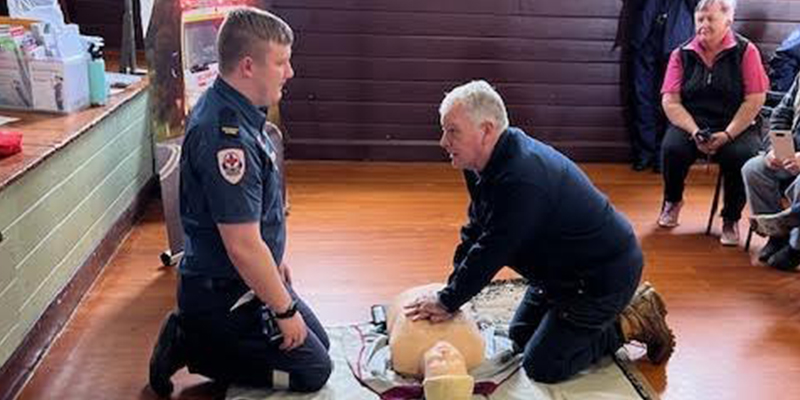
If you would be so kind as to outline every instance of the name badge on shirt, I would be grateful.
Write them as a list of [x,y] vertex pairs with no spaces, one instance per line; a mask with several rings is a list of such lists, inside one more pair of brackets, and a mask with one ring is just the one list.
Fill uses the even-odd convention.
[[218,164],[221,175],[225,180],[234,185],[238,184],[241,180],[245,171],[245,155],[243,149],[233,148],[220,150],[217,154]]

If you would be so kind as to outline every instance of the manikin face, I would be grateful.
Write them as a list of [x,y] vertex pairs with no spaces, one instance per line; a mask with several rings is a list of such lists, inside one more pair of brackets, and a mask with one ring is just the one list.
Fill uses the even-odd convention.
[[486,132],[480,125],[475,123],[461,103],[455,103],[451,108],[442,118],[442,126],[443,132],[440,141],[440,146],[449,154],[453,167],[461,169],[467,169],[480,172],[486,161]]
[[430,349],[424,355],[424,369],[426,378],[431,378],[449,375],[466,375],[467,373],[465,361],[462,355],[454,346],[447,342],[439,341]]
[[696,12],[695,13],[695,23],[696,35],[705,48],[714,47],[720,44],[730,28],[731,22],[726,14],[722,11],[722,3],[716,2]]
[[295,75],[290,61],[291,55],[291,47],[288,45],[283,45],[272,42],[264,44],[265,50],[260,57],[256,56],[252,65],[252,77],[258,98],[253,103],[258,106],[269,106],[278,103],[282,96],[282,90],[287,81]]

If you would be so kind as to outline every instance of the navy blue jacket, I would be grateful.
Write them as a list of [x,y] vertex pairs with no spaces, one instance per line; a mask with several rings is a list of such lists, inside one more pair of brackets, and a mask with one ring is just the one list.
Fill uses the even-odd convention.
[[266,115],[239,92],[220,78],[201,96],[189,117],[182,149],[180,169],[180,211],[185,240],[185,252],[180,265],[181,274],[220,278],[239,278],[238,273],[228,256],[216,224],[258,222],[262,238],[271,251],[276,265],[280,265],[284,253],[286,236],[282,181],[277,161],[278,152],[265,131]]
[[[636,49],[642,48],[644,42],[648,40],[657,40],[662,42],[660,47],[665,55],[669,53],[694,34],[694,9],[699,0],[624,0],[626,8],[631,15],[625,17],[630,19],[628,24],[629,34],[628,41],[631,46]],[[651,33],[663,24],[663,35],[650,38]]]
[[769,61],[770,71],[769,76],[771,84],[771,89],[780,92],[785,92],[789,90],[793,83],[796,75],[800,72],[800,27],[791,33],[781,44],[776,50],[775,56]]
[[553,148],[528,136],[519,129],[509,128],[500,137],[488,163],[481,173],[466,171],[465,177],[471,200],[468,211],[469,221],[461,230],[461,242],[455,251],[453,271],[445,288],[439,292],[439,301],[452,313],[484,287],[503,266],[508,266],[547,292],[551,299],[567,299],[578,294],[603,297],[629,287],[633,276],[637,281],[643,264],[643,257],[632,227],[574,163]]

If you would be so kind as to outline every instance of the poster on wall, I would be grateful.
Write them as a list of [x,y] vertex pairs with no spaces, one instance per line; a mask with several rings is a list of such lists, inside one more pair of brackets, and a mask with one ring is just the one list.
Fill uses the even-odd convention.
[[175,264],[183,253],[183,233],[180,221],[178,198],[179,198],[180,152],[184,131],[184,125],[189,112],[199,97],[213,82],[217,75],[218,67],[216,41],[217,32],[228,11],[237,6],[248,5],[268,10],[271,1],[265,0],[152,0],[152,10],[147,28],[145,42],[152,99],[151,103],[152,131],[155,137],[156,165],[160,180],[165,223],[167,229],[168,247],[161,255],[161,261],[166,266]]

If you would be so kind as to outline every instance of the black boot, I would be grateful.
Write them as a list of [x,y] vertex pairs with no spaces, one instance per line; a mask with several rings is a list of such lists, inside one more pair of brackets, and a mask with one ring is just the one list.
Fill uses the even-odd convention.
[[766,263],[770,258],[784,247],[788,246],[788,238],[784,237],[769,237],[768,241],[760,251],[758,255],[758,260],[763,263]]
[[656,156],[653,161],[652,165],[652,169],[653,173],[661,174],[661,161],[660,157]]
[[636,158],[632,165],[632,169],[635,171],[641,171],[645,170],[649,168],[653,165],[653,157],[641,156],[641,155],[636,157]]
[[150,359],[149,372],[149,382],[152,389],[159,397],[169,397],[174,388],[172,383],[171,378],[178,370],[186,365],[186,359],[183,341],[183,334],[180,327],[178,315],[173,311],[168,314],[161,327],[157,341]]
[[788,245],[769,258],[767,264],[772,267],[784,271],[797,271],[797,266],[800,265],[800,250],[795,249]]

